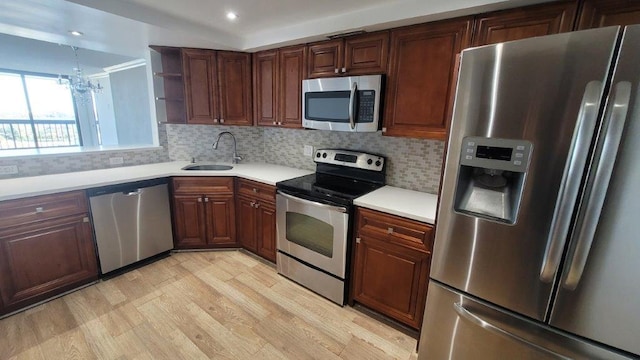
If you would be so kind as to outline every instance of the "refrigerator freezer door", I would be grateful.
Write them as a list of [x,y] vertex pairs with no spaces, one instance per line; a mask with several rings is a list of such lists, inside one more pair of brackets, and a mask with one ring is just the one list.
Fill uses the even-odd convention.
[[418,352],[418,360],[442,359],[455,360],[484,360],[507,359],[532,360],[563,359],[605,359],[609,360],[630,359],[620,354],[614,353],[543,326],[526,319],[510,315],[487,304],[473,299],[435,282],[430,281],[426,307]]
[[640,83],[640,26],[633,26],[625,30],[617,66],[612,81],[612,89],[602,130],[598,144],[595,161],[591,168],[586,194],[581,206],[575,233],[570,245],[568,258],[562,276],[551,319],[552,325],[582,336],[604,343],[640,356],[640,342],[637,337],[640,326],[640,279],[638,275],[640,252],[640,228],[638,215],[640,211],[640,95]]
[[[584,167],[575,165],[574,158],[581,158],[586,165],[588,147],[594,132],[585,131],[595,126],[599,106],[613,56],[619,28],[611,27],[530,39],[465,50],[462,59],[443,181],[431,272],[432,278],[465,292],[532,318],[544,320],[550,301],[552,288],[566,236],[562,236],[570,221],[573,203],[562,199],[577,198],[577,189]],[[460,160],[461,154],[469,144],[462,144],[465,137],[478,137],[521,140],[532,144],[529,165],[517,190],[521,195],[514,225],[488,219],[454,211],[458,182],[464,180]],[[569,178],[578,181],[568,190],[562,178]],[[590,126],[581,128],[588,121]]]

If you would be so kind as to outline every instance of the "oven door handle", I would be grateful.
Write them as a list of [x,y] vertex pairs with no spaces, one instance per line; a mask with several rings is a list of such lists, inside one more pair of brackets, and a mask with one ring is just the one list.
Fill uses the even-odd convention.
[[346,211],[348,210],[344,207],[335,206],[318,202],[308,200],[300,198],[278,191],[278,195],[280,195],[290,200],[302,203],[309,205],[318,207],[329,210],[344,213],[348,212]]

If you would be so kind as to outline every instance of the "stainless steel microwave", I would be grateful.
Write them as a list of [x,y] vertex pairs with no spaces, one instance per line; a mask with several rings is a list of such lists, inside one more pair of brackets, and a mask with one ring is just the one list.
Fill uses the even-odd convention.
[[303,127],[312,129],[357,132],[374,132],[380,129],[380,110],[383,75],[368,75],[364,76],[339,77],[303,80],[302,108],[303,122]]

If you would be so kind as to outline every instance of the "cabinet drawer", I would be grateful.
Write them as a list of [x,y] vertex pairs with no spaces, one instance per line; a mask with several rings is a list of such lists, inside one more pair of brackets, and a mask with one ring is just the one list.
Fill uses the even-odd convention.
[[211,193],[220,194],[226,193],[229,194],[233,194],[234,190],[234,183],[232,177],[178,177],[172,179],[173,192],[176,194],[206,194],[204,193],[213,194]]
[[367,234],[394,243],[430,253],[432,248],[433,227],[424,223],[363,208],[358,208],[357,215],[357,224],[358,234]]
[[85,213],[88,211],[86,198],[84,191],[76,191],[64,193],[47,195],[0,202],[0,228],[9,227],[64,216]]
[[270,202],[275,202],[276,187],[266,184],[249,180],[242,179],[238,179],[237,184],[238,194],[245,195],[251,198],[262,200]]

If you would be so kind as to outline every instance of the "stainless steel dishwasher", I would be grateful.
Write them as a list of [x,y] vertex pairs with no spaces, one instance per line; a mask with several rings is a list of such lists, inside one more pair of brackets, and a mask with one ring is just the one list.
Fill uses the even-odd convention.
[[169,200],[168,179],[164,178],[102,187],[88,190],[91,210],[102,275],[133,263],[173,249],[173,241]]

